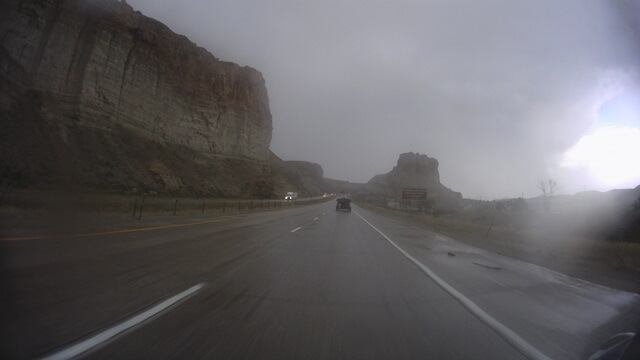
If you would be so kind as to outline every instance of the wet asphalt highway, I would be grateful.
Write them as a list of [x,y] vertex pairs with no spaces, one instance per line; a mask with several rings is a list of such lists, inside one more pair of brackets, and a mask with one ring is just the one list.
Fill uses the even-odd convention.
[[[378,215],[355,206],[353,213],[337,212],[331,202],[269,213],[187,219],[192,225],[171,227],[172,223],[148,224],[145,231],[2,242],[3,270],[3,329],[2,358],[17,359],[63,355],[76,344],[88,345],[79,357],[95,359],[128,358],[156,358],[399,359],[513,359],[528,358],[584,359],[612,334],[632,330],[640,323],[640,296],[591,284],[539,267],[476,249],[422,228]],[[122,329],[109,339],[103,334]],[[420,264],[438,278],[434,281]]]

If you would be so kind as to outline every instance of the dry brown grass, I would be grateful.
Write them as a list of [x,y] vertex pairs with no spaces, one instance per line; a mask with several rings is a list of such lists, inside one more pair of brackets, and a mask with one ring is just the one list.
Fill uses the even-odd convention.
[[484,249],[511,257],[547,266],[553,263],[557,263],[556,268],[567,268],[569,264],[578,263],[584,264],[597,263],[616,269],[640,273],[640,244],[628,242],[610,242],[572,235],[549,232],[494,224],[489,231],[489,224],[469,221],[468,216],[451,214],[437,216],[430,214],[415,214],[389,209],[366,203],[360,203],[361,207],[396,218],[407,219],[425,226],[434,231],[451,237],[476,247]]
[[640,244],[634,243],[598,243],[594,245],[594,252],[600,255],[602,259],[622,269],[632,270],[640,273]]
[[303,199],[298,201],[290,202],[279,200],[223,199],[182,197],[155,195],[126,195],[118,194],[41,191],[18,191],[11,193],[5,193],[0,204],[0,218],[6,220],[32,218],[39,218],[55,214],[59,216],[70,215],[83,215],[88,217],[95,216],[111,218],[138,218],[142,207],[142,218],[173,215],[182,216],[215,215],[269,211],[327,201],[332,198],[316,198],[312,200]]

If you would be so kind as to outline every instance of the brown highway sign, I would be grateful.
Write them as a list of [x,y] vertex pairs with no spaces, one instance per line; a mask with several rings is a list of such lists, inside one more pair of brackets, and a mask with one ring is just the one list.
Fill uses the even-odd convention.
[[402,200],[426,200],[427,198],[427,189],[423,188],[403,188],[402,193]]

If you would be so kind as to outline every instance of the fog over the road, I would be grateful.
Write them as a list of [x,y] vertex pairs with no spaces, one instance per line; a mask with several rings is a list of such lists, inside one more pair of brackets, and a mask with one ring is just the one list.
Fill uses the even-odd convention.
[[468,197],[490,199],[496,197],[537,195],[536,183],[543,178],[554,177],[562,194],[589,189],[606,190],[617,187],[634,187],[640,183],[640,168],[637,164],[640,147],[640,3],[634,0],[608,1],[508,1],[323,1],[319,2],[223,0],[217,1],[127,0],[135,9],[159,20],[224,60],[260,69],[266,80],[274,122],[272,150],[285,160],[305,160],[321,163],[327,177],[364,182],[374,175],[390,171],[400,153],[410,151],[425,153],[440,160],[441,182]]

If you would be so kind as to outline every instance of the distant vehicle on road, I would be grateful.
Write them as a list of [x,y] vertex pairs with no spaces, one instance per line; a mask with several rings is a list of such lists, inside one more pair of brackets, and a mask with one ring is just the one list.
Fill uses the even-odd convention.
[[284,199],[290,201],[296,200],[298,196],[297,192],[287,192]]
[[351,211],[351,204],[350,206],[351,200],[345,197],[342,197],[337,199],[336,210],[339,211]]

